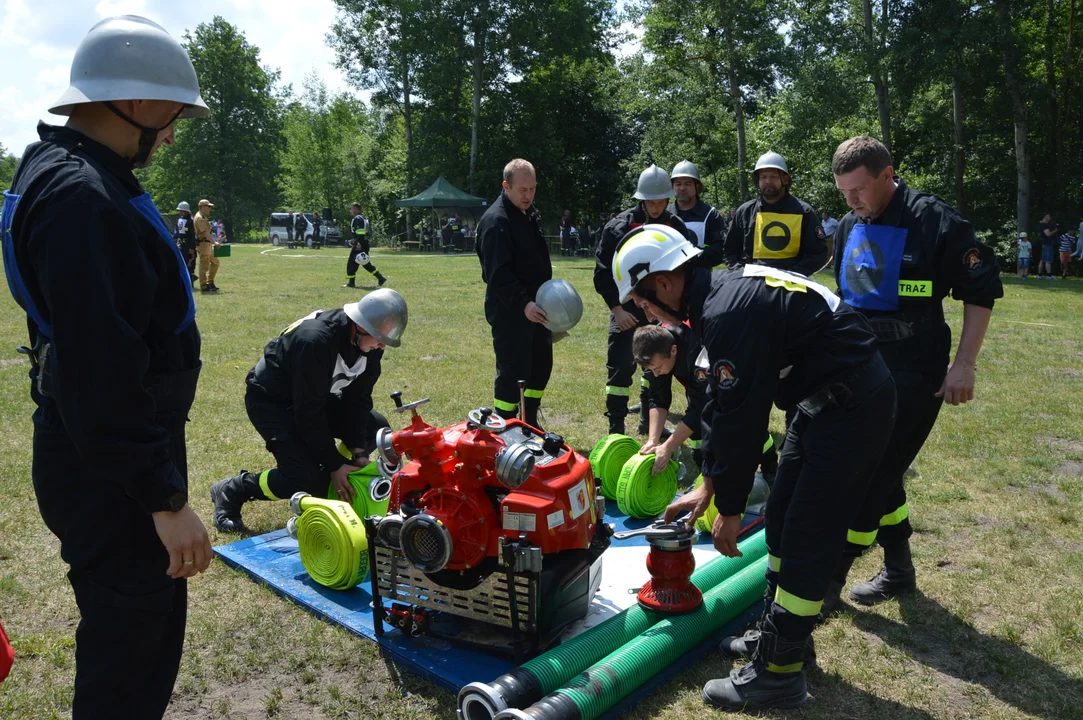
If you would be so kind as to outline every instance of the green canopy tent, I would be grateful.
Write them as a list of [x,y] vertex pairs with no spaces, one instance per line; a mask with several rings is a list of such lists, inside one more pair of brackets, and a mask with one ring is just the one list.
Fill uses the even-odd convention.
[[473,219],[475,228],[480,214],[489,203],[483,198],[472,195],[457,188],[448,181],[441,174],[436,181],[425,190],[412,197],[396,201],[395,206],[401,208],[429,208],[433,214],[433,230],[438,232],[440,224],[440,215],[453,211],[461,218],[463,214],[469,213]]

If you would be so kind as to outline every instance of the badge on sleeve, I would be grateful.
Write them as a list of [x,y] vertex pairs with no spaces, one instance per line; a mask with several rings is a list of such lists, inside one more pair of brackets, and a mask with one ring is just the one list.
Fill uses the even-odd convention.
[[734,364],[727,360],[723,359],[715,363],[713,369],[713,373],[719,389],[724,390],[732,389],[739,381]]
[[844,246],[839,276],[843,299],[851,306],[860,309],[893,311],[899,309],[899,286],[900,268],[908,230],[901,228],[857,223],[852,229]]
[[980,269],[983,263],[982,257],[979,248],[971,248],[963,255],[963,266],[969,271],[974,271]]

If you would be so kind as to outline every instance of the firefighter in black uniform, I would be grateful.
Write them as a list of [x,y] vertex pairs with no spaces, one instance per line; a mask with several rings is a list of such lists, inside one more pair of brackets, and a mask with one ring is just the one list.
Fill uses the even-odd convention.
[[670,176],[676,201],[667,208],[669,212],[677,215],[696,236],[696,245],[703,251],[695,262],[702,267],[712,268],[722,263],[724,258],[725,223],[719,211],[701,199],[704,188],[699,175],[698,168],[694,163],[686,160],[676,163]]
[[[621,303],[612,274],[613,254],[619,242],[628,232],[645,224],[659,224],[674,228],[691,242],[695,243],[695,235],[688,231],[682,220],[666,209],[673,190],[665,169],[652,165],[641,172],[634,197],[639,201],[635,207],[614,216],[604,227],[595,254],[594,286],[611,313],[608,334],[606,398],[606,415],[609,419],[609,433],[624,434],[630,391],[636,366],[632,353],[633,330],[647,322],[643,314],[632,302]],[[641,378],[638,433],[645,434],[649,431],[649,385],[646,378]]]
[[6,274],[17,303],[26,311],[31,343],[31,395],[35,403],[32,480],[42,518],[58,539],[81,617],[75,632],[76,664],[72,719],[161,718],[169,702],[182,653],[187,607],[186,579],[206,569],[212,557],[206,529],[187,503],[185,423],[194,398],[200,365],[200,344],[189,272],[169,229],[131,170],[147,166],[158,147],[172,138],[174,120],[207,115],[194,68],[182,46],[161,27],[139,16],[107,18],[93,27],[76,50],[71,72],[72,84],[49,111],[71,117],[65,127],[38,125],[40,141],[26,148],[0,213]]
[[319,212],[315,211],[313,214],[312,225],[313,223],[313,230],[312,247],[318,250],[321,246],[321,218]]
[[532,164],[522,159],[513,159],[504,169],[501,195],[483,214],[477,228],[477,252],[486,288],[484,307],[486,319],[491,326],[496,363],[496,375],[494,383],[494,408],[503,418],[514,418],[518,412],[520,395],[518,381],[526,380],[523,414],[526,422],[538,428],[538,410],[550,377],[553,363],[552,334],[544,325],[548,317],[534,301],[538,288],[553,277],[547,244],[541,229],[541,220],[533,205],[537,177]]
[[[352,502],[354,494],[347,475],[368,463],[378,429],[388,426],[387,420],[373,409],[372,391],[380,375],[384,346],[399,347],[408,320],[405,300],[392,289],[379,289],[340,309],[315,312],[293,323],[265,347],[263,357],[247,375],[245,402],[249,418],[274,456],[278,467],[258,473],[244,471],[211,487],[215,526],[222,532],[247,532],[240,515],[243,503],[250,500],[288,499],[300,490],[318,497],[327,497],[329,485],[334,487],[339,497]],[[338,451],[336,438],[352,453],[348,460]]]
[[189,202],[183,201],[178,204],[177,210],[180,214],[175,227],[174,236],[177,241],[191,277],[191,281],[195,282],[198,278],[195,272],[196,251],[197,245],[195,236],[193,219],[191,215]]
[[369,255],[370,251],[370,243],[368,238],[369,224],[368,218],[361,213],[361,207],[359,203],[353,202],[350,209],[352,215],[351,230],[350,252],[347,265],[347,282],[341,287],[356,288],[356,275],[358,268],[362,267],[379,281],[377,286],[381,287],[387,282],[387,278],[381,274],[371,262]]
[[305,237],[307,230],[307,221],[304,215],[303,211],[298,211],[293,218],[293,224],[295,244],[302,247],[306,246],[306,241]]
[[759,158],[753,172],[753,179],[759,190],[760,198],[746,202],[737,209],[724,243],[725,260],[730,269],[737,269],[748,263],[756,263],[800,273],[810,277],[824,266],[826,261],[826,238],[818,217],[811,206],[790,194],[790,178],[787,164],[782,155],[769,151]]
[[[913,190],[894,174],[890,152],[876,139],[865,136],[849,139],[837,148],[832,167],[836,183],[852,209],[841,221],[835,235],[835,275],[842,298],[867,318],[879,342],[880,351],[894,378],[899,393],[898,422],[877,471],[882,481],[880,496],[871,496],[851,529],[847,557],[837,571],[833,590],[838,597],[853,559],[877,541],[884,549],[884,566],[872,580],[853,587],[848,597],[862,604],[873,605],[915,587],[915,572],[911,559],[909,541],[912,531],[903,480],[904,473],[915,459],[935,423],[943,401],[956,405],[972,400],[975,381],[975,365],[996,299],[1004,295],[993,251],[978,241],[970,224],[938,197]],[[951,334],[943,313],[943,299],[949,294],[964,303],[962,332],[955,359],[948,370]]]
[[751,489],[772,404],[799,410],[790,427],[766,510],[769,602],[761,619],[751,662],[726,678],[709,682],[702,693],[707,702],[732,711],[798,706],[807,700],[804,665],[809,640],[832,574],[842,555],[848,529],[875,478],[873,471],[890,436],[895,414],[895,385],[876,348],[876,339],[863,317],[831,291],[799,274],[757,265],[712,274],[710,293],[699,305],[684,291],[697,269],[686,267],[699,252],[670,231],[665,243],[639,233],[627,239],[617,251],[614,273],[623,300],[631,297],[653,319],[676,323],[681,309],[701,324],[711,392],[704,414],[704,484],[675,501],[665,512],[667,522],[690,510],[693,522],[713,500],[719,514],[711,530],[717,550],[728,556],[740,555],[736,542],[745,503]]

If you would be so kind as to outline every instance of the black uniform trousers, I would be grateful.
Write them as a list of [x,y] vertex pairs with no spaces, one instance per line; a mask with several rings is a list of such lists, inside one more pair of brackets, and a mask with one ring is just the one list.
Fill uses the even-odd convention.
[[[624,418],[628,412],[628,399],[633,382],[636,365],[632,352],[633,337],[636,329],[647,324],[647,320],[643,311],[633,303],[627,302],[622,307],[636,317],[637,323],[635,327],[622,332],[611,315],[608,331],[606,401],[607,412],[610,418],[616,419]],[[649,407],[649,388],[645,379],[641,379],[640,400],[642,407]]]
[[878,356],[856,374],[852,387],[859,383],[868,388],[838,405],[825,407],[813,417],[800,410],[789,427],[765,513],[765,530],[769,556],[767,579],[773,598],[771,613],[780,635],[793,638],[807,636],[814,627],[826,591],[844,549],[848,531],[872,486],[880,481],[874,472],[894,427],[896,391],[888,370]]
[[877,481],[873,492],[869,493],[848,534],[847,555],[857,557],[876,541],[886,547],[909,539],[913,532],[911,526],[904,484],[904,474],[916,458],[934,426],[944,399],[934,396],[944,381],[945,372],[893,371],[893,376],[898,394],[897,419],[890,439],[876,470]]
[[536,412],[551,375],[553,363],[552,333],[541,324],[530,321],[521,313],[512,311],[498,305],[498,300],[486,301],[486,317],[491,327],[496,364],[496,374],[494,382],[494,395],[496,411],[505,417],[514,417],[519,404],[518,380],[525,380],[526,414],[536,421]]
[[[348,259],[346,275],[348,279],[355,279],[358,267],[363,267],[369,273],[375,275],[378,269],[370,262],[368,254],[370,251],[369,243],[366,241],[358,243],[358,249],[351,249]],[[360,265],[362,260],[365,265]]]
[[[72,720],[103,720],[117,718],[162,718],[169,702],[181,661],[187,614],[187,585],[184,579],[174,580],[166,574],[170,558],[156,531],[152,516],[116,485],[107,480],[109,468],[88,468],[79,456],[57,412],[47,405],[34,412],[33,460],[32,477],[40,512],[48,528],[60,539],[62,559],[70,565],[68,576],[81,616],[76,632],[76,668]],[[159,414],[155,420],[170,432],[169,456],[180,474],[187,477],[184,425],[194,392],[199,369],[168,376],[155,396]]]
[[[288,407],[271,399],[261,390],[250,385],[246,389],[245,403],[250,421],[266,442],[267,449],[275,458],[276,468],[266,471],[259,481],[265,493],[269,490],[274,497],[267,499],[289,499],[295,492],[302,491],[319,498],[327,498],[331,475],[323,469],[319,460],[301,439],[292,410]],[[334,437],[343,437],[348,409],[343,401],[335,400],[329,404],[327,415],[328,423]],[[369,454],[374,450],[376,433],[381,427],[390,427],[387,419],[373,409],[368,419],[364,441],[364,451]]]

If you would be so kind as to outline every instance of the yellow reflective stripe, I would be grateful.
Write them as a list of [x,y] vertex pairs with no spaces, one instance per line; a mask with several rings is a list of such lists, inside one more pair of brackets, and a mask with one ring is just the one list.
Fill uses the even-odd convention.
[[259,485],[264,495],[267,499],[274,500],[280,499],[271,492],[268,485],[268,477],[271,470],[264,470],[259,477]]
[[906,297],[932,297],[933,293],[933,284],[931,280],[900,280],[898,284],[898,295]]
[[530,398],[542,398],[545,390],[540,390],[526,389],[524,392],[524,396]]
[[788,592],[781,587],[777,587],[775,597],[775,602],[792,614],[804,617],[812,617],[818,615],[822,608],[823,601],[812,601],[801,598]]
[[772,448],[774,444],[773,436],[769,433],[765,442],[763,448],[762,452],[766,452]]
[[765,668],[770,672],[779,673],[791,673],[800,672],[803,668],[803,661],[801,661],[787,665],[778,665],[772,662],[768,661]]
[[515,412],[518,407],[518,403],[510,403],[503,401],[499,399],[494,399],[494,405],[497,409],[502,410],[508,412]]
[[800,284],[791,282],[778,278],[764,277],[765,282],[769,287],[782,288],[792,292],[807,292],[807,287]]
[[629,397],[629,388],[607,385],[605,388],[605,394],[610,395]]
[[339,441],[337,448],[338,452],[347,460],[352,460],[353,456],[352,452],[348,449],[343,441]]
[[879,530],[874,530],[870,532],[861,532],[850,529],[852,530],[848,530],[847,537],[848,542],[865,547],[870,547],[875,541]]
[[881,526],[888,526],[897,525],[908,518],[908,503],[904,503],[903,505],[891,513],[885,515],[881,518],[880,523]]
[[354,279],[356,278],[356,274],[349,274],[345,276],[348,279]]
[[648,388],[650,387],[650,383],[648,379],[645,377],[641,376],[640,379],[640,383],[641,387]]
[[781,564],[781,560],[779,557],[769,554],[768,555],[768,564],[769,570],[776,572],[780,572]]

